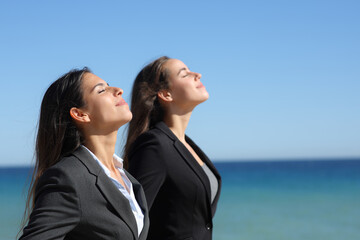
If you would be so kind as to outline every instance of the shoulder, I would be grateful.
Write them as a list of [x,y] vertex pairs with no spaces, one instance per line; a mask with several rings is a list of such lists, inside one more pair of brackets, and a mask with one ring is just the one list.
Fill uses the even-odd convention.
[[130,152],[130,156],[139,150],[145,148],[152,147],[156,147],[157,149],[162,148],[166,148],[166,146],[168,146],[172,144],[172,140],[168,138],[166,134],[164,134],[161,130],[154,128],[142,134],[136,139],[132,145]]
[[79,158],[73,155],[69,155],[71,156],[64,157],[56,164],[49,169],[50,170],[55,170],[63,172],[65,172],[69,175],[73,175],[75,176],[79,174],[81,172],[87,171],[87,168]]
[[135,140],[134,145],[136,145],[142,142],[146,142],[151,141],[155,142],[157,141],[162,143],[163,142],[167,143],[171,142],[172,143],[178,139],[164,122],[160,122],[156,124],[155,125],[155,126],[142,134]]
[[144,140],[155,140],[153,141],[159,140],[168,139],[170,140],[166,134],[161,130],[157,128],[153,128],[145,132],[139,136],[137,140],[139,141]]
[[169,157],[175,154],[174,151],[173,141],[166,136],[161,130],[154,128],[140,135],[135,141],[132,145],[131,149],[128,156],[129,161],[129,165],[128,169],[131,174],[134,174],[135,177],[138,177],[140,171],[145,173],[156,169],[156,171],[166,172],[167,164]]
[[73,155],[69,155],[71,156],[64,157],[57,163],[49,168],[44,172],[40,178],[38,183],[38,187],[45,185],[58,184],[62,186],[71,186],[75,188],[79,187],[81,188],[80,184],[85,180],[86,176],[89,176],[87,169],[79,159]]

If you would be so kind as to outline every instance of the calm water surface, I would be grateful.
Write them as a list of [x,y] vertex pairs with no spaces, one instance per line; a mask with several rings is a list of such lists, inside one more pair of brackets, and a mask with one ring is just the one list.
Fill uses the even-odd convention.
[[[300,240],[317,240],[321,239],[332,240],[360,240],[360,159],[358,160],[303,161],[245,162],[214,162],[223,178],[223,188],[214,222],[214,240]],[[26,185],[29,179],[29,168],[0,168],[0,240],[15,239],[21,220],[25,204]]]

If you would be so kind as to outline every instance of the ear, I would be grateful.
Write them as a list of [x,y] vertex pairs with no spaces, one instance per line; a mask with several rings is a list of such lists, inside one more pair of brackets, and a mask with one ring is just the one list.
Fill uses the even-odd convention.
[[70,114],[71,118],[77,122],[82,123],[90,122],[90,119],[88,114],[82,110],[78,108],[73,107],[73,108],[70,109]]
[[171,94],[169,90],[160,90],[157,94],[158,97],[162,100],[166,102],[171,102],[173,99]]

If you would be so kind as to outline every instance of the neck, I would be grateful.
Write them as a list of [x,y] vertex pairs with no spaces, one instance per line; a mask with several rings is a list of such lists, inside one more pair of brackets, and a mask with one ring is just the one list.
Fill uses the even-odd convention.
[[113,156],[115,152],[116,141],[117,135],[117,131],[114,131],[114,132],[104,135],[90,134],[85,136],[85,140],[84,145],[110,170],[114,170],[115,168],[113,160]]
[[165,123],[169,128],[176,136],[181,142],[185,143],[185,133],[188,123],[190,119],[192,111],[182,114],[178,114],[170,113],[165,115],[164,121]]

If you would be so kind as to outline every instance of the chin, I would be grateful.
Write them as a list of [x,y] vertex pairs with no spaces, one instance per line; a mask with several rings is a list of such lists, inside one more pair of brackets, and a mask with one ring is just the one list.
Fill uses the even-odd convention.
[[130,111],[129,113],[126,117],[125,116],[123,120],[125,123],[123,124],[125,124],[131,121],[133,116],[132,117],[132,113]]
[[204,98],[202,102],[206,101],[207,99],[208,101],[209,95],[207,91],[205,95],[204,93]]
[[207,96],[205,99],[205,97],[197,101],[196,102],[195,106],[196,106],[204,102],[209,98]]
[[129,113],[127,114],[122,115],[121,120],[120,118],[117,122],[118,128],[119,128],[124,125],[131,121],[132,117],[132,114],[129,110]]
[[125,112],[124,112],[121,117],[122,117],[123,120],[127,122],[131,121],[131,120],[133,116],[132,112],[129,110]]
[[127,120],[126,118],[126,123],[130,122],[132,119],[132,114],[131,117],[130,116]]

